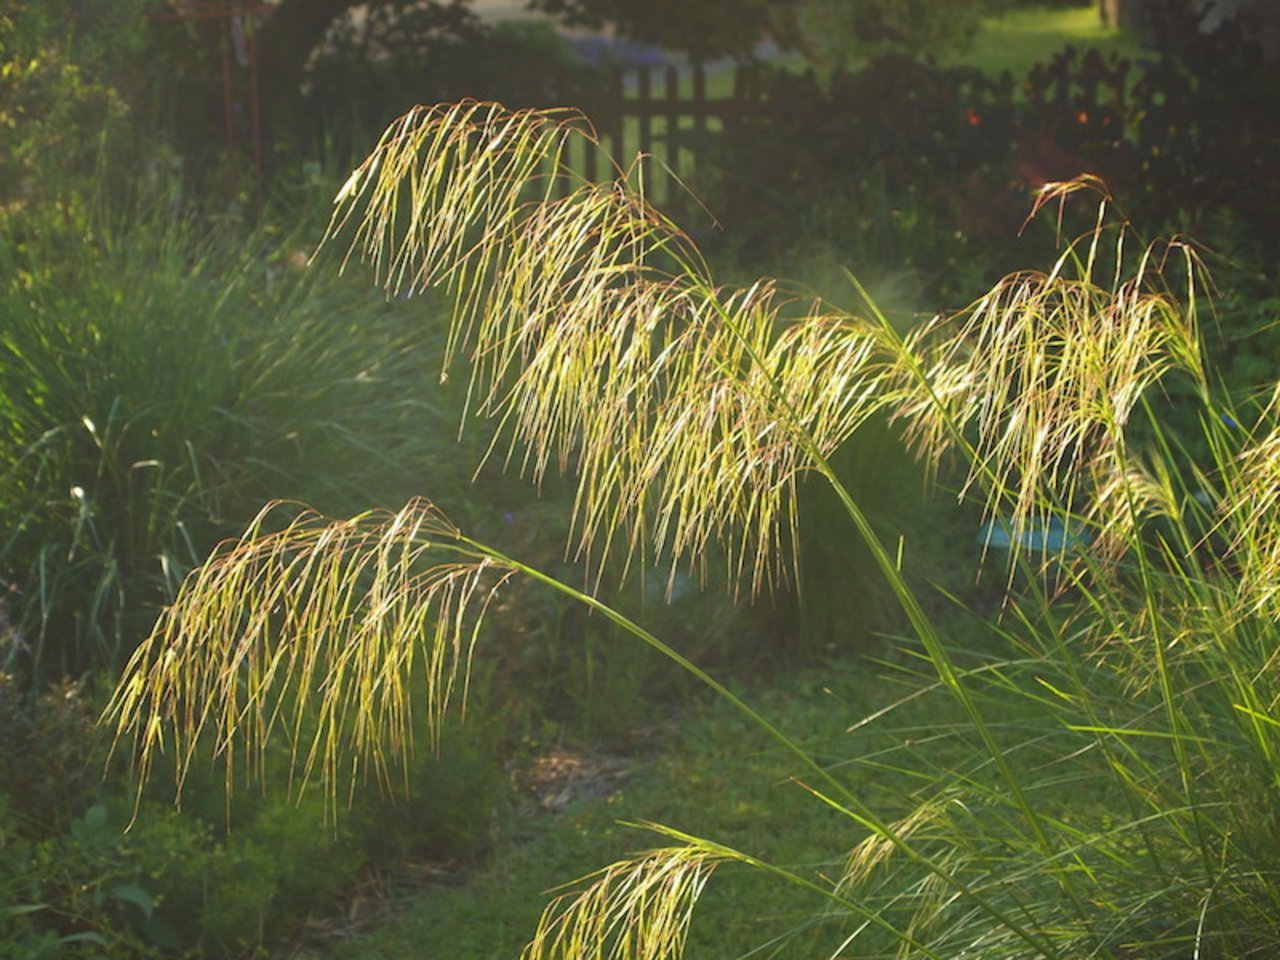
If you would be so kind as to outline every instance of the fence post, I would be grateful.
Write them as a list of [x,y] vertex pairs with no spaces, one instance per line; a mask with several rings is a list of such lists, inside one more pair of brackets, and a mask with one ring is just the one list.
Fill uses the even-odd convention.
[[708,105],[706,93],[706,77],[704,65],[699,61],[695,61],[692,66],[694,129],[700,132],[705,132],[708,126]]
[[680,116],[679,85],[679,73],[675,65],[668,65],[665,71],[666,117],[666,172],[662,179],[668,191],[661,196],[665,199],[669,198],[672,187],[671,178],[679,168],[679,159],[678,136]]
[[[641,174],[648,194],[656,201],[666,201],[686,170],[688,157],[695,158],[698,150],[712,130],[711,118],[719,119],[719,130],[729,129],[744,119],[758,95],[758,81],[751,68],[740,65],[733,67],[732,96],[710,100],[707,91],[707,72],[704,64],[695,61],[690,67],[692,89],[682,97],[680,71],[672,64],[661,69],[660,79],[654,80],[656,69],[646,66],[634,67],[635,84],[631,97],[625,94],[626,85],[621,74],[617,75],[613,99],[601,100],[612,108],[602,111],[609,126],[600,129],[614,138],[611,143],[613,155],[625,164],[633,157],[632,144],[623,142],[633,120],[637,126],[635,150],[659,162],[645,164]],[[689,118],[695,137],[682,136],[681,122]],[[660,120],[663,125],[662,133],[656,131]]]
[[638,150],[641,155],[648,155],[652,150],[651,132],[652,106],[651,71],[648,66],[641,66],[639,70],[637,95],[638,99],[636,112],[639,126],[638,137]]
[[593,110],[593,121],[600,145],[593,151],[593,157],[589,167],[591,179],[597,183],[606,177],[612,179],[617,175],[610,162],[610,158],[619,163],[625,163],[623,139],[624,116],[626,111],[621,73],[615,70],[610,72],[606,90],[602,92],[597,108]]

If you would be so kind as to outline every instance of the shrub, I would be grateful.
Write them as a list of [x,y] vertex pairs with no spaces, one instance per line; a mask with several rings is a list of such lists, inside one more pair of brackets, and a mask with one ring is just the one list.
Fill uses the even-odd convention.
[[413,105],[476,96],[531,106],[597,102],[601,85],[611,86],[616,82],[609,71],[582,63],[551,24],[517,22],[490,26],[463,3],[409,5],[378,4],[360,19],[347,18],[338,22],[309,66],[306,101],[315,129],[324,129],[355,151],[374,132]]
[[81,686],[66,684],[35,697],[0,677],[0,732],[8,748],[0,761],[0,943],[6,957],[110,957],[114,960],[168,956],[248,956],[295,936],[308,920],[332,914],[372,866],[422,858],[467,861],[485,850],[496,796],[496,766],[468,735],[451,734],[439,755],[417,761],[406,776],[416,790],[411,801],[363,797],[338,825],[317,793],[299,803],[266,786],[251,802],[239,802],[230,820],[220,784],[201,769],[189,780],[184,811],[150,794],[136,800],[124,778],[102,781],[104,743],[93,722],[98,706]]
[[106,809],[96,804],[70,823],[67,833],[42,839],[7,838],[0,847],[0,888],[7,892],[5,912],[0,917],[0,945],[7,947],[7,955],[33,959],[46,957],[125,958],[155,956],[138,929],[155,908],[154,892],[135,883],[136,871],[123,851],[119,826],[110,823]]
[[123,215],[90,211],[71,201],[34,211],[0,239],[4,282],[0,294],[0,460],[0,571],[11,632],[2,661],[38,688],[59,677],[120,666],[187,571],[220,539],[247,521],[270,492],[358,505],[401,496],[396,484],[431,460],[433,410],[412,397],[427,368],[410,349],[432,335],[404,321],[394,305],[375,306],[360,289],[304,269],[291,237],[225,228],[202,240],[196,224],[162,204]]
[[1158,59],[1145,66],[1134,87],[1126,132],[1136,143],[1137,164],[1132,180],[1122,184],[1127,205],[1147,222],[1170,224],[1175,229],[1188,230],[1205,240],[1217,240],[1209,233],[1215,211],[1228,210],[1250,227],[1253,241],[1275,250],[1275,224],[1280,212],[1280,189],[1266,173],[1268,159],[1280,144],[1280,123],[1267,92],[1276,77],[1275,51],[1266,50],[1263,32],[1249,34],[1240,20],[1232,17],[1208,35],[1198,28],[1199,15],[1187,4],[1163,4],[1154,10]]
[[145,918],[137,918],[132,929],[159,955],[231,956],[250,955],[297,933],[307,919],[336,910],[342,895],[356,883],[369,860],[363,844],[377,837],[358,837],[348,829],[337,829],[324,815],[321,798],[299,805],[275,798],[245,810],[231,831],[189,811],[181,814],[160,804],[146,804],[131,832],[120,840],[121,851],[140,887],[153,892],[154,906]]
[[139,0],[15,0],[0,17],[0,223],[8,210],[40,197],[48,198],[50,185],[86,179],[98,171],[105,138],[115,147],[135,149],[147,140],[130,109],[145,32],[144,3]]
[[0,730],[8,747],[0,757],[0,792],[9,804],[8,812],[17,819],[17,830],[27,836],[40,836],[67,830],[72,819],[81,816],[100,796],[99,774],[105,757],[100,740],[94,736],[97,706],[83,684],[64,681],[37,696],[25,691],[12,676],[0,673]]
[[151,893],[137,884],[135,873],[123,852],[119,825],[110,824],[100,777],[105,751],[93,723],[99,708],[83,685],[65,682],[39,695],[23,690],[11,676],[0,674],[0,735],[6,745],[0,764],[0,900],[6,905],[0,915],[0,944],[6,955],[25,958],[52,957],[146,956],[135,925],[155,907]]

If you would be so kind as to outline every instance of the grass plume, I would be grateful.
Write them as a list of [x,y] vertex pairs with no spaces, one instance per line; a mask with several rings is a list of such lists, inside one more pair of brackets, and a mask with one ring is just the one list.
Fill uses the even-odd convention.
[[[577,183],[561,164],[568,137],[594,139],[579,116],[466,104],[415,110],[393,126],[340,194],[329,235],[334,238],[355,220],[351,250],[369,259],[390,291],[405,292],[440,284],[456,298],[448,358],[464,357],[471,369],[472,394],[481,412],[501,420],[512,446],[508,454],[537,480],[552,464],[579,477],[575,522],[578,558],[597,561],[621,546],[627,561],[701,563],[714,543],[725,546],[732,575],[759,589],[786,572],[784,542],[795,534],[792,501],[797,476],[812,467],[809,446],[828,457],[879,407],[886,369],[875,348],[882,334],[876,326],[782,294],[770,280],[740,289],[718,287],[689,239],[645,202],[621,172],[610,184]],[[559,197],[552,185],[568,182],[570,193]]]
[[229,791],[236,776],[237,750],[250,776],[261,769],[267,747],[279,737],[288,743],[298,792],[318,777],[334,802],[344,781],[350,791],[371,774],[391,788],[405,756],[413,750],[413,704],[425,705],[429,730],[437,734],[457,683],[465,684],[476,632],[486,605],[506,574],[490,557],[463,550],[457,529],[428,501],[416,500],[394,513],[381,510],[336,523],[284,504],[270,504],[237,542],[229,544],[189,577],[148,640],[135,654],[105,714],[117,723],[117,740],[130,739],[144,781],[161,752],[172,752],[179,791],[205,734],[225,764]]
[[[681,844],[612,865],[552,904],[525,958],[678,958],[697,899],[717,863],[734,860],[810,890],[823,925],[840,926],[835,955],[862,949],[919,957],[1100,957],[1249,956],[1277,940],[1280,892],[1274,869],[1277,764],[1274,602],[1275,433],[1228,428],[1199,347],[1197,259],[1185,243],[1137,248],[1127,227],[1109,227],[1105,197],[1095,229],[1071,244],[1049,271],[1013,274],[968,309],[901,338],[879,315],[864,319],[786,295],[776,282],[720,287],[688,238],[651,208],[622,172],[609,184],[578,183],[562,163],[569,138],[594,136],[579,116],[469,103],[416,110],[395,124],[340,193],[330,236],[355,228],[353,247],[397,294],[442,285],[454,299],[449,356],[470,366],[473,405],[505,428],[506,457],[537,479],[553,467],[577,474],[573,550],[597,572],[610,553],[630,564],[702,565],[721,550],[736,581],[761,591],[791,567],[797,478],[813,472],[830,481],[855,532],[863,536],[918,637],[914,651],[957,705],[971,761],[924,773],[918,810],[894,822],[880,817],[827,768],[680,654],[600,602],[465,537],[423,500],[398,513],[324,523],[304,513],[273,526],[272,511],[191,579],[134,663],[111,708],[121,736],[135,737],[145,770],[171,734],[180,774],[202,732],[230,759],[236,743],[258,757],[273,734],[289,742],[301,781],[317,775],[336,799],[340,774],[387,773],[409,739],[407,678],[425,672],[429,714],[438,719],[468,662],[485,602],[502,577],[519,572],[580,601],[695,673],[787,748],[819,782],[813,797],[847,819],[857,836],[839,881],[817,884],[751,857],[666,829]],[[977,670],[933,620],[827,460],[868,418],[886,409],[927,458],[956,453],[968,471],[965,489],[1019,538],[1063,515],[1093,534],[1064,573],[1071,597],[1032,577],[993,630],[1002,651]],[[1189,380],[1210,455],[1198,463],[1157,411],[1173,378]],[[1060,802],[1064,781],[1103,799],[1107,822]],[[1048,187],[1041,206],[1090,184]],[[1230,545],[1216,558],[1202,554],[1214,537]]]

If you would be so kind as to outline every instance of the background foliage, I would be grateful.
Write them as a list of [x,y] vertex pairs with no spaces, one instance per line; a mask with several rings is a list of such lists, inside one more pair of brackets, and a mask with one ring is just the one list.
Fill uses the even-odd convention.
[[6,465],[0,490],[0,576],[11,586],[6,603],[16,633],[5,651],[6,662],[37,684],[120,665],[179,582],[221,537],[243,525],[272,495],[296,496],[336,504],[395,495],[396,484],[430,461],[433,409],[407,392],[428,376],[421,330],[353,285],[304,268],[304,240],[268,230],[204,229],[162,197],[134,211],[103,213],[69,202],[29,210],[22,223],[0,237],[5,279],[0,307],[8,321],[0,339],[0,453]]
[[869,272],[896,268],[924,273],[933,293],[953,302],[977,294],[993,274],[1013,269],[1027,247],[1010,254],[1032,192],[1045,182],[1066,179],[1086,170],[1105,179],[1126,213],[1153,229],[1189,233],[1210,247],[1233,242],[1215,230],[1226,210],[1263,245],[1272,244],[1279,206],[1258,166],[1275,148],[1280,132],[1257,97],[1275,82],[1277,67],[1258,41],[1231,24],[1204,38],[1196,32],[1193,19],[1169,5],[1155,56],[1142,63],[1068,47],[1021,79],[896,54],[875,58],[853,72],[837,71],[826,77],[775,70],[762,76],[762,101],[712,146],[719,160],[700,168],[696,188],[726,225],[725,238],[740,256],[763,264],[797,244],[834,249]]
[[146,111],[140,58],[145,54],[143,0],[86,0],[14,0],[0,16],[0,210],[38,194],[48,194],[68,176],[111,175],[100,163],[106,137],[126,168],[140,156],[128,153],[126,145],[145,128]]

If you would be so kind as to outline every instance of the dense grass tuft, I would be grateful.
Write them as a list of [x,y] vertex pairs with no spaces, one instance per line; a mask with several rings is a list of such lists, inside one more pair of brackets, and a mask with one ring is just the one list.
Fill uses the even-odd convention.
[[298,496],[342,511],[403,497],[407,477],[432,459],[437,411],[415,398],[429,370],[418,348],[433,336],[428,327],[327,271],[307,268],[301,241],[265,227],[252,231],[229,226],[209,230],[164,203],[107,213],[69,202],[29,211],[0,237],[0,445],[0,597],[16,630],[0,656],[35,685],[95,668],[118,669],[188,572],[201,562],[215,542],[241,528],[271,496]]
[[[811,896],[811,913],[792,927],[836,955],[1015,958],[1251,956],[1280,941],[1275,782],[1280,779],[1273,587],[1277,573],[1275,408],[1236,409],[1203,361],[1198,321],[1202,270],[1186,244],[1140,244],[1100,198],[1096,223],[1045,272],[1014,273],[961,313],[901,335],[868,299],[866,318],[819,303],[790,304],[771,280],[729,289],[716,284],[694,244],[619,180],[581,185],[562,164],[567,139],[592,136],[571,118],[473,103],[416,111],[397,123],[340,194],[335,225],[356,222],[356,244],[396,292],[442,285],[455,299],[450,353],[471,363],[476,404],[506,427],[512,455],[538,477],[555,465],[577,471],[576,550],[598,576],[603,555],[697,571],[718,551],[731,578],[756,590],[794,571],[795,485],[805,477],[826,481],[911,629],[903,645],[911,687],[948,696],[959,760],[909,747],[896,762],[918,780],[907,805],[875,806],[850,772],[884,762],[819,756],[668,644],[595,597],[461,533],[422,501],[396,514],[258,528],[194,576],[132,665],[111,712],[120,729],[150,758],[167,740],[192,745],[209,726],[226,760],[243,745],[258,757],[273,729],[301,731],[291,708],[319,698],[323,719],[315,738],[285,735],[305,782],[312,773],[332,792],[346,770],[380,769],[387,752],[403,749],[403,687],[425,661],[429,703],[442,703],[469,667],[475,626],[490,601],[485,574],[528,579],[580,603],[690,672],[793,760],[815,805],[848,824],[839,869],[817,873],[664,826],[664,847],[622,859],[547,909],[530,956],[679,957],[714,864],[739,864]],[[930,463],[957,457],[968,476],[962,491],[1009,540],[1002,615],[983,644],[958,643],[903,573],[900,560],[830,462],[841,445],[883,414]],[[1171,383],[1200,408],[1200,437],[1179,436],[1162,418]],[[1038,204],[1077,202],[1096,182],[1047,185]],[[568,194],[548,188],[548,171],[571,182]]]

